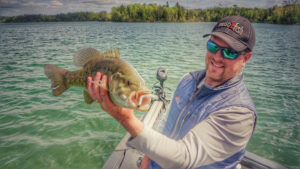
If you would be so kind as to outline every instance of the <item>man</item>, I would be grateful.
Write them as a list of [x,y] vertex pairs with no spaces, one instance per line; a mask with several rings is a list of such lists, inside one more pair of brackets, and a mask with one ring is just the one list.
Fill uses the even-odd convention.
[[203,35],[205,37],[210,35],[210,39],[207,43],[207,51],[205,61],[207,70],[192,72],[184,76],[180,82],[174,94],[168,118],[162,134],[157,132],[146,126],[134,116],[133,110],[118,107],[111,102],[106,90],[92,84],[90,80],[99,81],[104,84],[107,84],[108,78],[98,73],[93,79],[89,76],[88,81],[89,91],[92,98],[98,101],[103,109],[113,116],[130,133],[132,137],[128,140],[127,145],[137,149],[147,155],[142,165],[151,168],[236,168],[236,166],[241,160],[245,152],[247,143],[252,135],[256,121],[256,111],[255,106],[251,98],[243,81],[242,69],[250,59],[255,42],[255,33],[251,24],[247,19],[240,16],[230,16],[222,19],[217,23],[210,34]]

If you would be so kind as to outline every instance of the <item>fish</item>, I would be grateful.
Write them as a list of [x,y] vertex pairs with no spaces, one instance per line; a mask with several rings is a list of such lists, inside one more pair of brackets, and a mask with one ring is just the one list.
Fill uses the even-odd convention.
[[[143,79],[133,66],[121,58],[118,49],[112,49],[102,53],[94,48],[84,48],[76,51],[73,57],[73,64],[78,67],[80,67],[80,69],[74,71],[70,71],[52,64],[44,64],[44,73],[51,81],[52,94],[55,96],[59,96],[71,87],[75,86],[83,88],[83,93],[84,99],[87,104],[91,104],[94,100],[90,96],[87,89],[87,78],[90,76],[95,76],[97,72],[101,72],[102,74],[107,75],[109,79],[108,86],[108,94],[113,103],[121,107],[129,108],[144,112],[149,110],[150,106],[151,98],[146,96],[151,95],[151,91],[147,89],[145,81]],[[98,83],[93,81],[94,84],[99,85]]]

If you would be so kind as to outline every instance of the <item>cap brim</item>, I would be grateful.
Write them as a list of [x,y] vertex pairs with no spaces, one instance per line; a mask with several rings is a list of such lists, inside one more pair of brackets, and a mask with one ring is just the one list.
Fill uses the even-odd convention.
[[203,37],[206,37],[210,35],[213,36],[217,37],[221,39],[226,43],[233,49],[239,52],[243,51],[247,49],[247,46],[242,43],[241,42],[226,34],[221,32],[211,32],[213,33],[203,35]]

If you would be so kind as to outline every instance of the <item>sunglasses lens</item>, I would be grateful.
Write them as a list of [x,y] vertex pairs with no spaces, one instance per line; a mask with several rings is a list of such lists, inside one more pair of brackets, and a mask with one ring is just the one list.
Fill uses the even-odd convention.
[[239,54],[235,50],[227,48],[221,48],[216,44],[213,42],[209,40],[207,43],[207,48],[209,52],[213,53],[217,53],[218,50],[221,49],[221,53],[224,58],[233,60],[237,58]]
[[214,42],[210,41],[207,42],[207,47],[208,51],[212,53],[216,53],[217,52],[219,48],[218,47]]
[[226,48],[225,48],[223,49],[222,50],[222,54],[224,58],[231,59],[232,60],[237,58],[238,54],[235,50],[230,49]]

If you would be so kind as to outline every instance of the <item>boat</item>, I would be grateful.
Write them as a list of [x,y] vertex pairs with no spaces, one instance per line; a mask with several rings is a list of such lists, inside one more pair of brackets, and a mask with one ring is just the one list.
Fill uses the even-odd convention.
[[[130,134],[128,132],[116,147],[108,159],[103,166],[102,169],[139,169],[143,158],[144,154],[135,149],[131,148],[126,145],[127,140],[130,138]],[[159,123],[162,119],[164,113],[166,113],[167,107],[170,101],[166,97],[165,91],[164,82],[167,78],[167,69],[163,67],[159,67],[157,71],[157,78],[161,84],[158,86],[154,86],[156,95],[153,99],[151,107],[148,112],[143,115],[141,119],[147,126],[157,130],[159,126]],[[237,169],[287,169],[287,168],[275,162],[269,160],[250,152],[246,151],[245,155],[241,162],[237,165]]]

